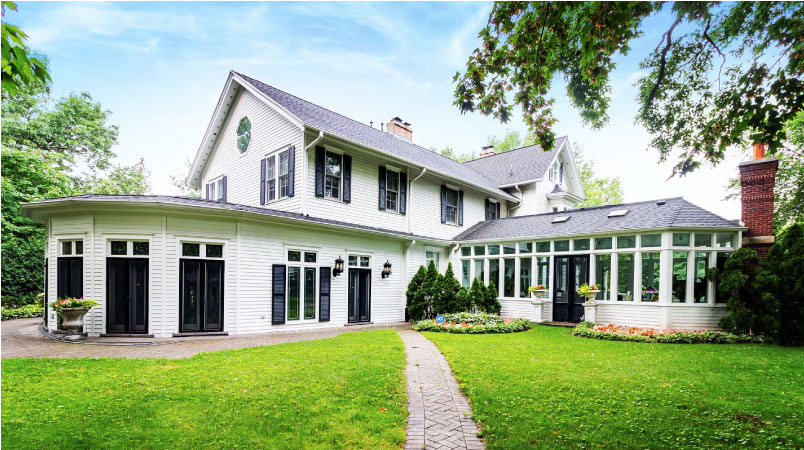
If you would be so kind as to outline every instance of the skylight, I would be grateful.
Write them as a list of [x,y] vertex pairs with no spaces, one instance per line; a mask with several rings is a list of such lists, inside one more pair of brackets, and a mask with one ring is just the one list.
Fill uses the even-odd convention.
[[614,210],[609,213],[608,216],[609,218],[616,217],[621,217],[626,215],[629,211],[628,209],[617,209],[619,210]]
[[553,218],[552,223],[562,223],[567,221],[571,217],[568,215],[565,215],[561,216],[557,216]]

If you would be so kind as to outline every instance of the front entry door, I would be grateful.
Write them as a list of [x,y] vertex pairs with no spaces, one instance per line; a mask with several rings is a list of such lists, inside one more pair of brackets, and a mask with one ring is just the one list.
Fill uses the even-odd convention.
[[205,260],[184,259],[180,261],[180,332],[216,332],[223,331],[224,272],[224,262],[219,260]]
[[586,300],[577,293],[578,289],[589,280],[589,255],[579,255],[577,256],[565,256],[555,257],[555,274],[554,291],[553,320],[557,322],[580,322],[584,313],[583,304]]
[[352,323],[369,322],[370,320],[371,269],[361,269],[349,268],[348,314],[348,322]]
[[148,325],[148,259],[142,258],[137,259],[113,258],[107,258],[107,333],[123,333],[142,334],[147,333]]

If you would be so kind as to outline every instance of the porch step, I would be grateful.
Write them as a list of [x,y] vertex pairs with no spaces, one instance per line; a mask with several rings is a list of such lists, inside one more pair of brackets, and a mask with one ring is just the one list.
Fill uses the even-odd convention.
[[228,332],[182,332],[180,333],[173,333],[172,337],[186,337],[207,336],[228,336]]
[[543,322],[538,325],[554,326],[557,327],[574,328],[578,325],[577,323],[565,322]]
[[154,334],[146,334],[112,333],[106,333],[104,334],[100,334],[100,337],[105,337],[126,338],[154,338]]

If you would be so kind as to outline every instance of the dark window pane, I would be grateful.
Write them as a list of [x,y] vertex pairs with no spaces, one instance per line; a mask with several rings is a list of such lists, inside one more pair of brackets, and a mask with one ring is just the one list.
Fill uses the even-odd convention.
[[307,263],[315,263],[317,257],[316,253],[312,252],[305,252],[304,255],[304,261]]
[[554,244],[554,250],[558,252],[559,251],[569,251],[569,240],[564,240],[560,241],[555,241]]
[[474,255],[476,256],[480,256],[485,255],[485,246],[481,246],[483,245],[479,246],[475,246],[474,249]]
[[595,284],[600,291],[595,298],[598,300],[610,300],[611,276],[611,254],[605,254],[603,255],[595,255]]
[[672,302],[686,302],[687,285],[687,276],[688,256],[688,252],[673,252],[673,265],[672,288]]
[[[709,252],[695,252],[694,297],[694,303],[707,303],[707,291],[708,281],[706,276],[706,272],[708,267]],[[696,241],[698,236],[696,235]]]
[[673,233],[673,246],[690,246],[690,233]]
[[75,241],[75,254],[78,255],[82,255],[83,253],[83,241]]
[[504,284],[503,297],[514,297],[515,293],[515,259],[509,258],[504,260]]
[[145,241],[143,242],[133,242],[133,254],[136,255],[149,255],[149,242]]
[[537,242],[536,245],[536,251],[541,253],[545,251],[545,253],[550,251],[550,243],[551,242],[548,241],[544,242]]
[[72,241],[62,241],[62,255],[72,255]]
[[520,284],[519,297],[526,298],[530,296],[528,289],[531,285],[531,268],[532,260],[529,256],[524,258],[520,258]]
[[661,244],[661,234],[645,234],[647,235],[642,235],[641,240],[641,247],[659,247]]
[[200,244],[194,243],[182,243],[182,255],[188,257],[196,257],[200,256]]
[[500,284],[499,275],[499,259],[489,259],[489,283],[493,282],[496,288],[498,288]]
[[[731,256],[731,253],[723,252],[716,252],[716,266],[718,270],[717,272],[721,274],[724,269],[725,263],[727,259]],[[721,293],[721,290],[717,289],[717,285],[716,283],[715,302],[718,303],[726,303],[727,295],[726,291]]]
[[111,255],[127,255],[127,241],[111,241]]
[[708,233],[695,233],[695,237],[694,242],[696,247],[712,247],[712,234]]
[[315,316],[315,303],[316,269],[309,267],[305,268],[304,279],[304,319],[313,319]]
[[489,245],[488,248],[488,254],[491,255],[499,255],[500,253],[500,246],[498,245]]
[[295,262],[300,262],[301,260],[301,252],[297,251],[289,251],[288,254],[288,261]]
[[222,251],[223,245],[213,244],[206,244],[206,257],[213,258],[218,258],[222,257]]
[[642,254],[642,301],[649,302],[654,302],[659,300],[659,291],[660,287],[659,283],[660,277],[660,252],[647,252]]
[[298,320],[300,311],[300,282],[301,284],[300,275],[301,269],[298,267],[288,267],[288,320]]
[[461,255],[464,256],[471,256],[471,247],[466,246],[462,246],[461,249]]
[[574,251],[580,251],[589,250],[590,248],[590,240],[588,239],[576,239],[573,241]]
[[599,238],[595,238],[595,249],[611,249],[612,247],[612,238],[610,237],[601,237]]
[[549,288],[549,257],[538,257],[537,260],[537,283]]
[[520,253],[531,253],[532,251],[532,245],[531,241],[526,243],[520,243],[519,245],[519,249]]
[[734,235],[733,233],[717,233],[716,236],[716,247],[722,248],[729,247],[733,247]]
[[477,259],[479,260],[474,260],[475,268],[474,277],[481,282],[486,282],[484,270],[485,264],[485,260],[481,259]]
[[370,263],[370,258],[366,256],[361,256],[360,259],[360,266],[363,267],[369,267]]
[[617,236],[617,248],[634,248],[636,244],[636,236]]
[[634,273],[634,253],[622,253],[617,255],[618,263],[618,291],[617,300],[622,301],[633,301]]
[[509,244],[503,244],[503,253],[506,254],[515,254],[516,252],[516,244],[511,243]]
[[461,261],[462,269],[462,286],[468,289],[470,286],[470,264],[471,264],[470,260],[466,259]]
[[357,266],[357,256],[350,255],[348,258],[348,265],[351,266]]

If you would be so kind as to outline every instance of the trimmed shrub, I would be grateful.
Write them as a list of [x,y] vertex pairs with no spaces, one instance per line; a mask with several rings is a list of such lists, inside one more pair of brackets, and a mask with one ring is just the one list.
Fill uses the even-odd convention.
[[427,308],[426,303],[419,301],[423,298],[417,297],[417,293],[420,291],[426,275],[426,270],[424,266],[420,266],[420,268],[411,280],[406,291],[408,313],[411,319],[416,320],[423,318]]
[[8,308],[4,307],[0,308],[2,320],[39,317],[43,317],[44,310],[43,306],[39,304],[27,304],[29,305],[24,305],[18,308]]
[[797,223],[790,226],[781,233],[772,247],[763,265],[763,270],[757,273],[758,284],[762,290],[773,295],[778,303],[778,331],[776,335],[778,343],[782,345],[804,345],[804,225]]
[[736,334],[761,335],[775,338],[778,328],[778,302],[773,295],[771,286],[773,282],[768,272],[760,266],[760,261],[755,251],[748,248],[741,248],[734,252],[732,256],[726,261],[722,273],[718,274],[718,289],[726,295],[729,315],[720,320],[720,327],[725,331]]
[[508,333],[530,330],[530,322],[526,319],[509,319],[503,318],[497,315],[482,313],[465,313],[443,314],[445,321],[439,324],[433,319],[423,320],[414,325],[413,329],[417,331],[424,331],[443,332],[461,334]]
[[733,343],[763,342],[761,337],[742,334],[734,334],[726,332],[704,330],[696,331],[690,331],[666,329],[662,330],[648,328],[632,327],[620,325],[596,325],[591,322],[581,322],[571,333],[576,336],[606,340],[657,343],[686,343],[690,344],[701,343],[716,343],[720,344]]

